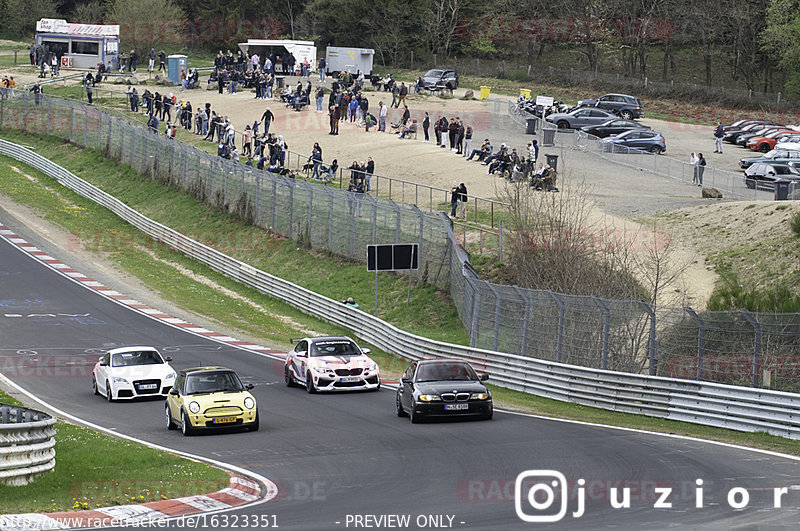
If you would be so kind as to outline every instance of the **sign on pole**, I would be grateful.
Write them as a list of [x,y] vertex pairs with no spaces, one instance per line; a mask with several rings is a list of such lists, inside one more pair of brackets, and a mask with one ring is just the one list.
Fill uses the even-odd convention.
[[[367,263],[368,271],[375,271],[375,316],[378,312],[378,271],[387,271],[419,270],[419,244],[413,243],[411,244],[373,244],[367,245]],[[409,273],[409,286],[407,304],[410,304],[410,296],[412,275]]]

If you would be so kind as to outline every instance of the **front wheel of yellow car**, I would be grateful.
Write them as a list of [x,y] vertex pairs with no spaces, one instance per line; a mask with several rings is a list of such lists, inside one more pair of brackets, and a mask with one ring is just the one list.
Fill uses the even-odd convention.
[[182,410],[182,420],[181,431],[184,436],[189,436],[193,434],[194,430],[191,424],[187,414]]
[[254,422],[247,427],[247,430],[250,431],[254,432],[259,430],[259,416],[257,411],[256,413]]
[[168,430],[175,430],[176,426],[171,416],[168,403],[165,406],[165,413],[166,425]]

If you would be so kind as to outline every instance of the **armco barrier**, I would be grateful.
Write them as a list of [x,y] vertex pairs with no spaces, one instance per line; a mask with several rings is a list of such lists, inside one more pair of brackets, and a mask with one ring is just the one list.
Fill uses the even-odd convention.
[[800,440],[800,395],[789,393],[594,369],[430,340],[401,330],[371,315],[257,269],[189,238],[146,217],[52,162],[18,145],[0,140],[0,153],[25,163],[59,180],[61,184],[109,209],[148,235],[246,285],[285,302],[311,315],[351,330],[359,338],[406,359],[420,359],[426,357],[456,357],[470,361],[479,371],[490,373],[496,385],[536,395],[610,410],[746,431],[761,431]]
[[18,486],[27,484],[55,467],[55,443],[54,436],[56,432],[53,426],[57,420],[47,414],[19,406],[0,404],[0,482],[7,485]]

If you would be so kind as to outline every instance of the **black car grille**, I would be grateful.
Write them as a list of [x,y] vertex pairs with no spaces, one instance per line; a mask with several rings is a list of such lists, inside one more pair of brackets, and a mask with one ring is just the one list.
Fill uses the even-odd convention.
[[356,387],[360,387],[364,385],[364,381],[359,381],[355,382],[334,382],[334,387],[340,388]]
[[456,401],[463,402],[469,400],[470,393],[444,393],[440,395],[442,400],[445,402],[452,402]]
[[137,395],[146,395],[159,394],[161,386],[160,380],[156,379],[152,379],[150,380],[142,380],[133,382],[133,386],[136,391]]
[[363,369],[359,368],[354,368],[356,369],[336,369],[335,372],[338,376],[356,376],[361,375]]

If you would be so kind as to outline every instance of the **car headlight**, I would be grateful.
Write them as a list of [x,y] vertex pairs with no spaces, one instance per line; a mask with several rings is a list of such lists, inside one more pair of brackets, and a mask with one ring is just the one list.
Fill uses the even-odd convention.
[[175,373],[171,373],[167,375],[166,374],[165,380],[170,380],[175,378],[176,376],[176,374]]
[[439,395],[429,394],[424,394],[419,396],[419,400],[423,402],[428,402],[437,401],[441,400]]
[[376,363],[372,363],[366,370],[370,372],[376,371],[378,370],[378,366]]
[[332,370],[324,367],[313,367],[312,370],[317,373],[325,375],[326,374],[332,374],[333,372]]
[[193,401],[189,403],[188,407],[191,412],[195,414],[196,414],[200,411],[200,407],[198,403],[194,401]]
[[126,384],[130,383],[124,378],[118,377],[114,377],[112,378],[115,383],[122,383]]
[[255,402],[253,398],[247,396],[244,400],[244,405],[247,409],[251,409],[255,406]]
[[470,396],[470,400],[486,400],[490,397],[488,393],[472,393]]

